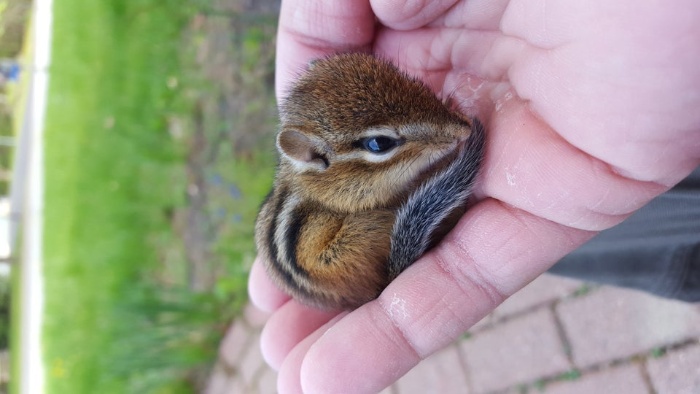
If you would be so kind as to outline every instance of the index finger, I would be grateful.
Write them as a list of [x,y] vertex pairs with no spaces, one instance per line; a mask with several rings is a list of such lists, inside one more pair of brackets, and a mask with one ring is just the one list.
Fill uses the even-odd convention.
[[374,39],[376,20],[368,0],[356,1],[321,1],[306,0],[302,1],[283,1],[281,6],[277,44],[276,73],[276,91],[278,99],[283,95],[291,81],[303,71],[310,60],[339,52],[369,50]]
[[[300,386],[308,393],[347,392],[378,392],[399,378],[422,359],[450,343],[509,296],[539,275],[571,248],[587,240],[592,234],[585,231],[572,229],[534,216],[494,200],[485,200],[472,208],[443,243],[405,271],[387,287],[377,300],[364,305],[340,320],[321,335],[306,349],[303,357],[292,358],[283,365],[282,374],[298,376]],[[482,248],[467,248],[473,245],[482,245]]]

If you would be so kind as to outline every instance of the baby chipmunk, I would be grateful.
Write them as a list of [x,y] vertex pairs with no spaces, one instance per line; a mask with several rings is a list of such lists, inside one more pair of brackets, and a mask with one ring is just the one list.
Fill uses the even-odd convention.
[[485,136],[483,128],[477,119],[470,119],[442,103],[424,83],[404,73],[388,62],[366,54],[337,55],[314,62],[293,86],[280,106],[281,123],[277,139],[280,161],[273,187],[262,207],[256,223],[256,245],[269,274],[279,286],[301,302],[323,308],[355,308],[377,297],[390,282],[443,237],[463,214],[483,157]]

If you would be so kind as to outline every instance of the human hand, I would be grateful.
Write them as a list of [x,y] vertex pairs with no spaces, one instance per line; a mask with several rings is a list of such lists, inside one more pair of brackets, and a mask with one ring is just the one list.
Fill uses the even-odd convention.
[[425,357],[450,343],[504,300],[599,231],[609,228],[682,179],[700,163],[700,88],[700,28],[696,23],[700,3],[688,0],[672,6],[648,2],[453,1],[432,1],[423,6],[400,0],[326,2],[300,1],[283,3],[278,44],[277,89],[279,96],[311,59],[345,50],[371,51],[394,61],[403,69],[423,79],[441,96],[451,95],[467,114],[478,116],[488,127],[488,146],[478,194],[482,200],[472,207],[442,243],[404,272],[377,299],[352,312],[339,314],[314,310],[289,299],[269,281],[260,263],[254,265],[249,285],[251,298],[260,308],[274,312],[263,333],[262,346],[266,361],[280,370],[278,386],[281,392],[376,392],[392,383]]

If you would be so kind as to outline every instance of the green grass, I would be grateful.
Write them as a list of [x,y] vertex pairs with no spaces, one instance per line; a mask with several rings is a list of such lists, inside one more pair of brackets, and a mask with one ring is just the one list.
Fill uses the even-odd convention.
[[[143,344],[144,332],[167,323],[167,316],[178,316],[178,311],[166,310],[166,301],[173,305],[186,305],[193,303],[191,294],[184,293],[175,297],[158,294],[149,283],[149,274],[160,269],[163,253],[181,248],[171,228],[169,212],[183,205],[186,187],[184,163],[185,144],[167,133],[168,116],[188,110],[188,104],[177,87],[168,86],[168,79],[183,78],[179,40],[189,9],[183,1],[143,0],[103,0],[97,1],[55,0],[51,76],[45,135],[45,169],[46,175],[44,244],[46,293],[44,343],[48,393],[110,393],[145,392],[159,387],[143,383],[154,379],[142,368],[145,359],[159,357],[164,362],[173,354],[172,345],[188,326],[170,326],[169,339],[155,334]],[[188,392],[187,381],[159,388],[163,392]],[[158,345],[162,339],[160,353],[155,356],[147,346]],[[201,359],[201,355],[190,355],[188,360]],[[188,363],[171,364],[175,369]]]
[[[206,242],[212,272],[217,274],[213,287],[197,294],[188,289],[188,263],[179,227],[188,224],[172,219],[186,207],[190,169],[186,165],[197,122],[192,120],[204,97],[220,97],[216,81],[206,82],[188,63],[197,44],[182,42],[190,17],[201,7],[208,9],[208,0],[103,0],[97,1],[55,0],[52,60],[45,135],[44,277],[46,290],[44,339],[47,393],[193,393],[202,366],[214,360],[220,338],[227,324],[244,303],[247,269],[254,255],[253,224],[260,201],[269,189],[274,170],[271,144],[265,144],[268,153],[236,156],[230,141],[207,147],[218,158],[202,167],[209,189],[204,215],[212,229]],[[249,76],[265,77],[255,59],[272,59],[261,55],[270,30],[253,27],[244,32],[239,78],[244,82],[242,92],[250,95],[242,114],[236,114],[231,124],[204,124],[201,130],[207,139],[233,127],[260,132],[262,122],[269,128],[266,108],[274,108],[271,92],[264,93],[264,85]],[[183,133],[169,133],[173,119],[185,125]],[[209,118],[203,123],[230,122]],[[12,335],[13,346],[19,335]]]

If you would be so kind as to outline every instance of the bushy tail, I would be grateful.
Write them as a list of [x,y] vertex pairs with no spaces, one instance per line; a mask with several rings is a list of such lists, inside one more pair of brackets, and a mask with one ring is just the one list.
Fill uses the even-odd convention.
[[412,194],[404,205],[399,209],[392,233],[391,248],[388,265],[389,279],[393,279],[420,257],[430,247],[431,235],[453,210],[464,204],[471,194],[477,176],[480,168],[485,148],[485,132],[481,123],[474,117],[471,135],[457,158],[444,169],[425,182]]

